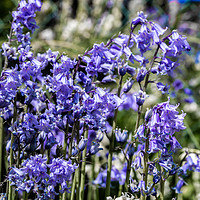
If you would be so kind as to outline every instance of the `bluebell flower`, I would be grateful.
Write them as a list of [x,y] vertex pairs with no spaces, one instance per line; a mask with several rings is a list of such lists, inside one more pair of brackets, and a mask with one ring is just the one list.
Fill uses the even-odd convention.
[[[13,19],[14,23],[20,23],[24,26],[25,26],[30,30],[33,32],[38,26],[37,27],[36,22],[34,18],[35,17],[35,13],[36,11],[40,11],[42,4],[40,0],[35,0],[26,2],[25,0],[21,0],[17,9],[17,11],[12,12]],[[17,30],[16,28],[15,31]],[[20,33],[15,33],[18,34]]]
[[139,83],[143,81],[148,71],[147,71],[145,67],[143,67],[139,69],[138,72],[136,79],[138,83],[139,81]]
[[104,188],[106,185],[106,178],[105,180],[107,173],[106,172],[102,173],[104,172],[99,172],[98,176],[97,177],[93,182],[93,184],[98,185],[99,185],[99,186]]
[[155,30],[159,36],[164,34],[168,28],[166,27],[164,30],[159,24],[155,23],[150,23],[153,31],[154,30]]
[[156,44],[160,44],[161,43],[161,39],[160,41],[159,36],[164,34],[166,32],[167,28],[164,29],[158,24],[150,22],[150,23],[152,30],[153,45]]
[[133,85],[134,81],[133,79],[128,79],[130,80],[127,80],[122,89],[123,92],[125,93],[129,92]]
[[164,143],[160,140],[155,139],[151,139],[149,142],[149,153],[155,153],[162,150],[164,146]]
[[185,174],[187,174],[187,170],[192,171],[194,171],[196,167],[196,165],[193,160],[191,156],[187,156],[186,161],[186,162],[182,167],[183,170]]
[[138,170],[139,168],[143,168],[141,162],[141,157],[140,156],[136,156],[135,161],[134,159],[133,166],[135,170]]
[[135,25],[146,23],[147,21],[146,17],[147,19],[147,15],[144,15],[143,11],[140,12],[138,12],[138,17],[136,17],[136,18],[132,20],[132,25],[137,26]]
[[173,82],[173,86],[175,89],[177,91],[183,88],[184,86],[182,81],[178,79],[177,79]]
[[142,56],[138,55],[131,55],[130,60],[133,64],[134,62],[134,60],[140,63],[140,66],[146,67],[146,64],[149,63],[149,60]]
[[129,157],[133,156],[135,152],[135,144],[134,143],[130,143],[129,145],[128,143],[127,155],[128,153]]
[[115,132],[116,141],[120,143],[123,143],[127,141],[128,137],[128,131],[126,130],[121,131],[121,129],[116,129]]
[[141,90],[139,90],[139,92],[135,94],[136,98],[136,102],[138,106],[142,106],[145,100],[148,96],[147,97],[146,92],[144,92]]
[[30,180],[28,180],[24,182],[18,187],[18,190],[26,191],[28,194],[30,192],[34,185],[34,181]]
[[90,147],[90,151],[89,151],[91,155],[93,155],[97,153],[99,151],[104,149],[99,147],[101,145],[99,143],[93,142],[92,146]]
[[166,85],[168,84],[164,85],[163,83],[159,82],[157,84],[158,91],[159,89],[162,93],[163,94],[167,93],[168,95],[169,93],[168,91],[169,89],[171,87]]
[[182,179],[180,179],[177,184],[176,187],[172,188],[173,189],[177,192],[175,193],[182,193],[181,190],[182,186],[186,184],[184,180]]
[[126,67],[127,73],[128,73],[133,77],[136,73],[136,69],[128,65]]
[[149,122],[150,118],[151,120],[152,114],[152,109],[147,109],[146,113],[145,114],[145,121],[148,122]]
[[137,130],[137,134],[136,132],[135,138],[138,138],[139,142],[142,142],[146,140],[145,134],[145,130],[146,128],[144,124],[143,124],[139,126]]
[[174,152],[178,149],[182,149],[182,147],[175,137],[172,137],[170,143],[171,144],[170,147],[170,151]]
[[97,142],[101,142],[102,141],[104,137],[104,133],[100,131],[99,130],[97,137],[96,135],[96,140]]
[[139,189],[141,194],[144,196],[145,193],[147,193],[147,191],[145,187],[146,187],[145,184],[146,183],[142,180],[141,179],[138,185],[138,189]]
[[86,138],[82,138],[79,143],[78,145],[78,149],[81,151],[83,151],[85,148],[87,144],[88,139]]
[[162,177],[158,174],[153,177],[153,181],[156,185],[159,181],[160,183],[160,181]]
[[188,95],[189,96],[191,96],[193,93],[191,89],[189,88],[184,88],[184,93]]
[[178,132],[181,130],[185,129],[184,123],[183,122],[185,115],[185,113],[183,113],[179,115],[178,111],[176,111],[176,108],[179,106],[170,105],[169,103],[169,99],[168,101],[163,103],[159,104],[153,108],[152,116],[150,121],[149,122],[149,126],[152,133],[157,134],[155,133],[166,135],[172,135],[176,132]]
[[179,64],[179,63],[171,61],[169,58],[162,58],[162,59],[157,66],[153,67],[151,70],[152,73],[156,73],[158,74],[165,75],[169,73],[175,69]]
[[150,50],[151,41],[152,37],[152,33],[151,32],[147,26],[148,25],[142,24],[140,30],[138,31],[139,35],[134,35],[134,39],[137,45],[137,48],[141,49],[140,50],[141,55],[143,56],[143,54],[149,50]]
[[136,102],[136,98],[134,93],[123,93],[121,98],[123,101],[124,102],[120,105],[119,110],[126,109],[124,110],[134,109],[132,110],[137,111],[138,107],[137,103]]
[[[123,185],[125,181],[126,177],[126,167],[127,169],[126,164],[120,172],[119,170],[114,167],[116,166],[112,166],[111,173],[111,182],[114,181],[118,181],[120,185]],[[107,169],[103,170],[101,170],[98,175],[97,177],[92,183],[96,185],[99,185],[99,187],[105,188],[106,186],[107,173]]]
[[182,54],[183,51],[190,51],[191,49],[191,48],[186,39],[186,37],[182,37],[182,35],[179,35],[176,31],[172,31],[174,32],[170,35],[173,37],[168,37],[169,41],[169,45],[168,45],[163,42],[161,42],[160,47],[163,52],[163,56],[165,57],[167,56],[172,57],[176,57]]
[[87,65],[85,68],[86,71],[89,76],[98,76],[98,72],[100,72],[104,73],[109,72],[112,68],[112,64],[111,60],[115,57],[114,56],[109,50],[107,47],[105,47],[104,43],[100,43],[102,44],[94,44],[92,49],[89,51],[88,51],[87,55],[91,56],[90,57],[86,56],[83,56],[82,59]]
[[14,47],[10,47],[8,43],[4,42],[2,45],[2,49],[3,51],[2,55],[6,56],[9,60],[10,59],[16,60],[17,59],[17,55],[18,55],[16,51],[16,48]]
[[118,71],[120,72],[118,72],[120,76],[124,76],[125,75],[127,71],[125,66],[121,66],[123,67],[120,67]]

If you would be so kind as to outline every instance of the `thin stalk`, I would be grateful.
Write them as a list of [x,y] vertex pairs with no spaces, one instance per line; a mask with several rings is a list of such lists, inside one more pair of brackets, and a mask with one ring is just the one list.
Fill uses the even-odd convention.
[[[78,170],[76,168],[75,173],[73,177],[72,186],[71,194],[70,199],[70,200],[74,200],[75,199],[75,195],[76,181],[76,175]],[[63,195],[63,200],[67,199],[64,197],[66,195]]]
[[93,196],[94,192],[92,184],[92,182],[95,178],[95,156],[91,156],[93,157],[91,158],[92,160],[92,164],[91,162],[92,168],[92,173],[90,179],[90,183],[89,187],[87,200],[92,200],[92,197],[95,197]]
[[108,161],[107,174],[106,186],[106,190],[105,193],[106,197],[110,195],[110,189],[111,177],[112,161],[113,154],[114,142],[114,130],[116,126],[115,120],[113,123],[113,128],[111,138],[109,149]]
[[[97,185],[95,188],[94,194],[93,192],[94,197],[93,200],[99,200],[99,189]],[[95,162],[98,166],[99,162],[99,157],[95,156],[94,158],[95,160]],[[96,177],[96,173],[95,175],[94,179]]]
[[[131,166],[133,158],[133,156],[131,156],[128,161],[127,166],[126,178],[124,187],[126,192],[128,192],[128,187],[130,175],[131,170]],[[137,132],[137,130],[139,126],[140,122],[141,114],[142,106],[139,106],[138,109],[138,113],[135,127],[134,136]]]
[[99,190],[100,189],[96,188],[96,194],[95,192],[96,195],[95,200],[99,200]]
[[[117,118],[118,109],[116,109],[115,112],[113,123],[111,136],[109,148],[108,162],[107,173],[106,186],[105,197],[109,196],[110,194],[110,189],[111,177],[112,161],[113,154],[114,142],[115,137],[114,136],[114,132],[116,128],[116,124]],[[118,97],[120,96],[120,92],[121,92],[123,76],[121,76],[120,79],[117,95]]]
[[19,168],[21,160],[20,159],[21,150],[20,147],[20,138],[18,138],[18,149],[17,162],[17,168]]
[[63,153],[63,158],[66,159],[67,143],[68,137],[67,138],[68,134],[68,128],[69,130],[68,119],[67,121],[66,128],[64,136],[64,140]]
[[[144,160],[144,165],[143,176],[143,180],[145,183],[145,190],[147,190],[148,173],[148,162],[149,156],[148,152],[149,146],[149,129],[147,129],[146,139],[147,137],[145,144]],[[146,194],[142,195],[141,193],[141,200],[145,200],[146,198]]]
[[50,164],[50,149],[48,149],[47,152],[47,164]]
[[2,166],[3,162],[2,164],[3,158],[3,119],[4,118],[0,117],[0,182],[2,182],[1,176],[2,174]]
[[72,153],[72,147],[73,141],[75,134],[76,125],[76,121],[74,121],[73,128],[72,127],[72,132],[69,144],[68,158],[69,159],[71,157]]
[[160,196],[160,200],[164,200],[164,181],[161,177],[160,186],[160,192],[161,192]]
[[123,185],[119,185],[119,189],[118,196],[120,197],[122,193]]
[[[10,169],[11,169],[14,163],[13,156],[13,151],[12,147],[14,142],[14,136],[11,132],[11,137],[10,152]],[[14,199],[14,195],[15,196],[12,189],[11,183],[9,182],[8,198],[8,200],[10,200]],[[16,98],[15,96],[14,102],[14,106],[13,121],[13,125],[16,120],[17,118],[17,109],[16,102]]]
[[128,188],[130,175],[131,169],[131,165],[133,158],[133,156],[131,156],[128,161],[127,165],[126,178],[124,186],[125,192],[128,192]]
[[23,200],[27,200],[28,198],[28,193],[24,191],[23,194]]
[[150,72],[152,68],[156,58],[158,52],[160,47],[160,45],[158,45],[153,57],[152,61],[151,59],[149,70],[145,78],[145,83],[144,84],[143,91],[146,91],[147,86],[149,82],[148,83],[149,80]]
[[40,153],[41,151],[42,156],[44,156],[44,141],[42,141],[41,146]]
[[[76,184],[76,192],[77,190],[76,195],[76,200],[79,200],[79,196],[80,182],[80,168],[78,168],[77,167],[75,176],[76,182],[75,180]],[[80,162],[80,160],[81,154],[79,154],[78,162]]]
[[[69,128],[68,119],[67,122],[65,130],[64,139],[63,154],[63,158],[66,159],[67,146],[68,134],[68,130]],[[68,196],[67,192],[64,192],[62,196],[62,200],[66,200],[67,198],[67,194]],[[73,190],[73,185],[72,188]]]
[[149,144],[149,138],[146,139],[145,147],[144,162],[144,177],[145,187],[147,190],[147,186],[148,174],[148,158],[149,156],[147,150],[148,152]]
[[[68,195],[67,191],[66,193],[65,191],[62,196],[62,200],[66,200]],[[73,184],[72,187],[73,189]]]
[[[79,196],[80,182],[80,170],[79,166],[76,170],[75,178],[76,188],[76,192],[77,190],[76,195],[76,200],[79,200]],[[80,141],[80,136],[79,132],[80,128],[80,122],[78,122],[77,127],[78,131],[77,132],[77,145]],[[79,152],[78,157],[77,163],[79,164],[80,162],[81,156],[81,152]]]
[[[84,199],[84,194],[85,178],[85,173],[86,159],[87,147],[87,143],[86,146],[82,153],[82,160],[81,171],[80,190],[80,195],[79,199],[82,200]],[[84,134],[84,138],[88,138],[88,130],[86,130]]]
[[161,174],[160,187],[160,193],[161,191],[160,196],[160,200],[164,200],[164,184],[165,182],[162,177],[162,173],[163,169],[161,170]]

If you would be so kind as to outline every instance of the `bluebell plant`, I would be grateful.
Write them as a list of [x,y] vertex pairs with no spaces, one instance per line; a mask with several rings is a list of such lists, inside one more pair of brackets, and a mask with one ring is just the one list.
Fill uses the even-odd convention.
[[[8,200],[13,200],[17,196],[24,199],[85,199],[84,190],[97,191],[100,187],[105,188],[105,198],[110,196],[113,182],[119,182],[119,196],[124,192],[128,192],[136,198],[145,199],[149,196],[164,199],[165,182],[171,176],[177,175],[179,180],[173,188],[177,193],[181,193],[181,188],[186,182],[187,171],[200,171],[200,158],[197,154],[197,161],[193,161],[188,152],[181,165],[174,162],[173,155],[177,150],[182,148],[174,134],[186,128],[183,121],[186,114],[178,111],[179,104],[175,105],[170,104],[170,98],[165,102],[161,102],[144,112],[144,105],[150,94],[148,88],[150,84],[155,85],[163,95],[169,94],[169,85],[160,82],[158,76],[168,76],[173,70],[179,66],[179,60],[183,53],[191,49],[185,37],[174,30],[170,32],[167,28],[162,28],[159,24],[149,21],[143,12],[139,12],[137,17],[132,20],[129,35],[123,34],[113,37],[106,43],[95,44],[76,59],[71,58],[59,52],[54,52],[50,49],[43,53],[34,54],[31,44],[31,35],[38,27],[35,20],[36,12],[41,10],[42,4],[40,0],[21,0],[17,9],[12,13],[13,19],[8,41],[2,44],[2,54],[5,60],[0,79],[0,107],[2,122],[4,126],[4,132],[9,136],[6,147],[9,165],[6,181],[8,182],[7,189]],[[127,109],[134,106],[137,116],[136,123],[131,132],[121,129],[117,123],[117,116],[122,109]],[[107,139],[109,143],[108,156],[105,164],[98,174],[94,174],[95,162],[106,148],[102,141]],[[86,185],[86,166],[92,163],[92,179]],[[122,153],[121,170],[112,164],[120,151]],[[172,84],[176,90],[183,88],[181,80],[177,80]],[[115,83],[116,88],[108,88],[106,83]],[[185,87],[185,93],[190,95],[191,91]],[[94,187],[86,187],[90,184]]]

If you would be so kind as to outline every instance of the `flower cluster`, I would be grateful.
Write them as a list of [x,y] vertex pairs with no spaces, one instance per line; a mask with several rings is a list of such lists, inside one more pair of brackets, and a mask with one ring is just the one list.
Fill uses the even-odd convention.
[[[38,194],[37,195],[37,199],[45,198],[46,199],[54,199],[56,194],[58,196],[58,192],[62,193],[69,190],[69,188],[65,182],[71,180],[72,176],[73,173],[78,166],[77,167],[74,163],[73,165],[71,160],[67,161],[57,158],[58,159],[53,159],[51,164],[47,164],[47,157],[40,154],[35,156],[31,156],[30,159],[26,160],[22,163],[22,168],[18,169],[19,168],[14,168],[10,170],[9,176],[9,180],[13,182],[11,183],[16,186],[16,190],[19,191],[26,191],[28,194],[31,190]],[[61,191],[55,191],[55,189],[57,184],[61,184]]]

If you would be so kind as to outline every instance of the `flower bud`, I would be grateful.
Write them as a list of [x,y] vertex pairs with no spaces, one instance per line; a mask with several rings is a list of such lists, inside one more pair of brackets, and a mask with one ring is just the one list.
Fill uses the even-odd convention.
[[78,154],[78,150],[74,145],[72,148],[72,156],[76,156]]
[[153,178],[153,182],[156,184],[161,180],[161,176],[157,174],[157,176],[156,174]]
[[126,67],[122,66],[124,67],[119,68],[119,74],[120,76],[124,76],[125,75],[127,70],[126,71]]
[[103,148],[99,148],[100,144],[95,142],[93,142],[93,144],[90,149],[90,154],[92,155],[96,154],[99,150],[103,150]]
[[133,143],[131,143],[130,145],[129,143],[128,150],[128,154],[130,157],[133,156],[134,152],[135,152],[135,148]]
[[132,86],[134,82],[134,80],[132,79],[128,80],[124,85],[122,91],[125,93],[129,92],[132,87]]
[[82,138],[79,143],[78,145],[78,149],[81,151],[82,151],[86,148],[85,147],[87,144],[88,139],[84,138],[86,139]]
[[150,119],[152,115],[152,109],[148,109],[145,114],[145,120],[147,123]]

